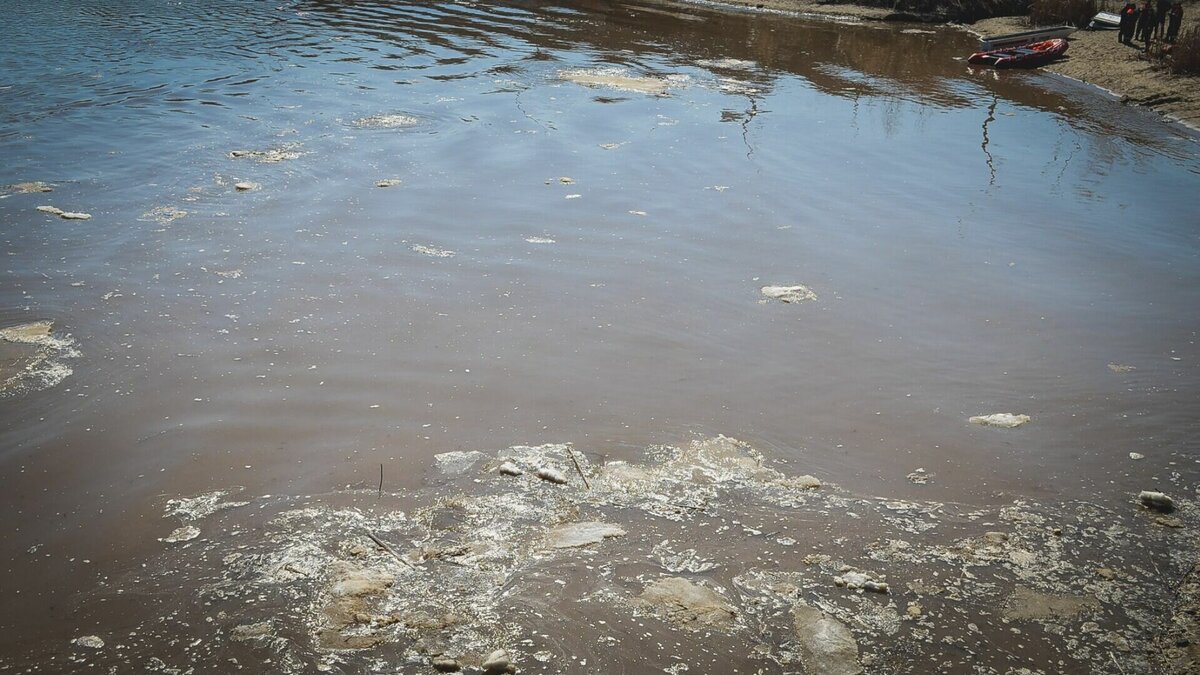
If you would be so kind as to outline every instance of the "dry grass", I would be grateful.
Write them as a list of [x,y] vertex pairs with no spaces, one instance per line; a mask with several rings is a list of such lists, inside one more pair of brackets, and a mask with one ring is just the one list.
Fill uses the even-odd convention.
[[1068,24],[1079,27],[1085,26],[1099,10],[1097,0],[1034,0],[1029,10],[1029,23],[1033,26],[1042,26]]
[[1166,61],[1168,67],[1173,73],[1187,75],[1200,75],[1200,27],[1193,26],[1181,32],[1177,40],[1171,47],[1169,57]]

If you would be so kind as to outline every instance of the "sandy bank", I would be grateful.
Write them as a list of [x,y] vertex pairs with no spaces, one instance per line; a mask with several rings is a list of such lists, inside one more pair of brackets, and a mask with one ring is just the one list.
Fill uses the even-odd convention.
[[[1067,57],[1044,69],[1094,85],[1112,93],[1128,103],[1145,106],[1196,129],[1200,129],[1200,78],[1175,76],[1154,61],[1144,58],[1141,50],[1117,44],[1116,31],[1078,31],[1072,37]],[[875,21],[937,20],[932,16],[924,17],[889,9],[848,4],[834,4],[812,0],[723,0],[719,2],[699,2],[683,0],[683,4],[700,4],[717,7],[722,6],[836,19]],[[980,20],[966,27],[971,32],[981,36],[1028,30],[1025,17],[1008,16]],[[1200,0],[1184,1],[1183,31],[1200,24]]]
[[[1066,58],[1049,65],[1043,69],[1091,84],[1112,92],[1126,102],[1146,106],[1196,129],[1200,129],[1200,78],[1173,75],[1156,62],[1146,58],[1140,49],[1118,44],[1116,31],[1079,31],[1072,35]],[[1027,29],[1023,17],[999,17],[978,21],[967,29],[977,34],[999,34]],[[1184,3],[1184,30],[1200,24],[1200,1]]]

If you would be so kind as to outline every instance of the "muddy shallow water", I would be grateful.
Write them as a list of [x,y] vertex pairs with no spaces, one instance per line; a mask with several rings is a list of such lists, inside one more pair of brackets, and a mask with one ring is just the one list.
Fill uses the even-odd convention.
[[[727,434],[752,444],[768,462],[837,486],[843,499],[952,504],[955,513],[995,513],[1019,500],[1044,518],[1061,504],[1084,504],[1134,534],[1086,546],[1147,548],[1162,567],[1139,582],[1148,607],[1186,570],[1190,537],[1147,519],[1133,499],[1139,490],[1163,489],[1185,505],[1194,497],[1200,402],[1196,339],[1200,295],[1196,207],[1200,160],[1195,135],[1072,83],[1033,73],[971,71],[960,58],[974,45],[967,35],[918,27],[843,24],[646,3],[207,3],[203,12],[184,5],[83,2],[69,8],[7,2],[0,52],[0,217],[5,263],[0,269],[0,328],[53,321],[56,376],[26,375],[0,398],[0,488],[6,532],[0,665],[29,665],[85,634],[104,637],[107,665],[184,657],[160,640],[138,641],[131,662],[113,660],[114,638],[149,624],[213,579],[154,575],[194,564],[186,552],[226,553],[244,544],[267,556],[273,540],[239,542],[202,525],[196,541],[159,542],[190,523],[162,519],[167,500],[223,490],[264,510],[228,509],[226,527],[286,538],[274,517],[314,496],[321,506],[372,509],[383,463],[384,497],[406,514],[476,485],[442,485],[435,455],[569,442],[589,466],[648,461],[646,448]],[[550,600],[517,625],[569,642],[524,649],[569,672],[563,653],[596,653],[568,640],[590,609]],[[708,533],[719,569],[681,572],[726,592],[765,570],[758,551]],[[815,524],[839,561],[867,554],[874,510]],[[633,559],[608,590],[625,601],[642,593],[654,543],[627,535],[597,545]],[[745,604],[737,602],[738,629],[725,637],[754,668],[788,668],[786,639],[756,652]],[[756,519],[800,519],[805,509],[726,497]],[[3,374],[51,355],[0,339]],[[303,663],[329,663],[299,619],[287,628]],[[964,536],[949,528],[903,535],[915,547],[947,546]],[[1097,623],[1110,632],[1147,624],[1113,611],[1104,596]],[[1030,417],[1010,430],[967,422],[997,412]],[[1032,592],[1098,596],[1085,584],[1029,587]],[[701,549],[702,535],[671,532],[672,549]],[[558,520],[604,521],[610,501]],[[339,540],[315,534],[311,545],[345,557]],[[1032,649],[1024,665],[1050,664],[1061,655]],[[261,620],[236,615],[211,630],[226,631]],[[816,592],[794,560],[789,583]],[[169,628],[186,647],[192,623]],[[786,302],[769,287],[806,289]],[[39,206],[92,216],[71,220]],[[858,634],[863,655],[881,651]]]

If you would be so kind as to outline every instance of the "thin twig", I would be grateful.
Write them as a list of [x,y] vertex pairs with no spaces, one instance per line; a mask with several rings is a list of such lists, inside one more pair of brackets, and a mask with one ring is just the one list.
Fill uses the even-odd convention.
[[1154,559],[1155,558],[1150,558],[1150,562],[1153,567],[1155,571],[1156,577],[1162,579],[1163,575],[1157,564]]
[[1183,585],[1194,572],[1200,563],[1193,563],[1186,573],[1174,584],[1174,593],[1177,597]]
[[309,575],[302,571],[298,569],[291,563],[288,563],[284,565],[283,569],[303,577],[309,577]]
[[586,488],[590,490],[590,485],[574,455],[570,448],[566,448],[570,458],[576,470],[582,479],[584,483]]
[[664,500],[662,503],[679,508],[688,510],[705,512],[708,509],[704,506],[693,506]]
[[1125,672],[1115,657],[1114,653],[1109,650],[1109,655],[1113,662],[1117,667],[1120,672],[1124,675]]
[[415,569],[415,567],[401,556],[387,544],[374,534],[368,531],[366,535],[380,547],[390,554],[399,561],[410,568]]
[[384,466],[381,462],[380,469],[380,476],[378,496],[380,499],[382,495],[383,480],[383,476]]

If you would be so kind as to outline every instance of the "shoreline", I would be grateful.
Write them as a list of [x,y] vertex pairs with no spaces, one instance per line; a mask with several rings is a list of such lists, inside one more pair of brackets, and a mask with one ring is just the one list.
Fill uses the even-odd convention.
[[[1116,97],[1123,103],[1145,107],[1158,113],[1169,121],[1178,123],[1194,131],[1200,131],[1200,78],[1173,75],[1157,64],[1141,57],[1141,51],[1116,43],[1116,31],[1080,31],[1071,36],[1067,57],[1044,66],[1041,70],[1091,85]],[[973,35],[1005,33],[1026,29],[1022,17],[997,17],[962,26]],[[1193,2],[1185,10],[1185,30],[1200,23],[1196,14],[1200,13],[1200,6]]]
[[[1038,69],[1095,87],[1117,98],[1123,103],[1144,107],[1157,112],[1166,120],[1200,133],[1200,78],[1174,75],[1156,63],[1142,58],[1140,50],[1116,44],[1116,30],[1091,31],[1080,30],[1069,37],[1070,47],[1065,58]],[[1001,16],[983,19],[970,23],[955,23],[939,16],[895,12],[887,9],[850,4],[832,4],[809,0],[678,0],[684,4],[704,6],[735,11],[763,11],[836,21],[841,20],[929,23],[959,28],[977,36],[1015,32],[1028,29],[1025,16]],[[1200,25],[1200,0],[1185,0],[1183,31]]]

